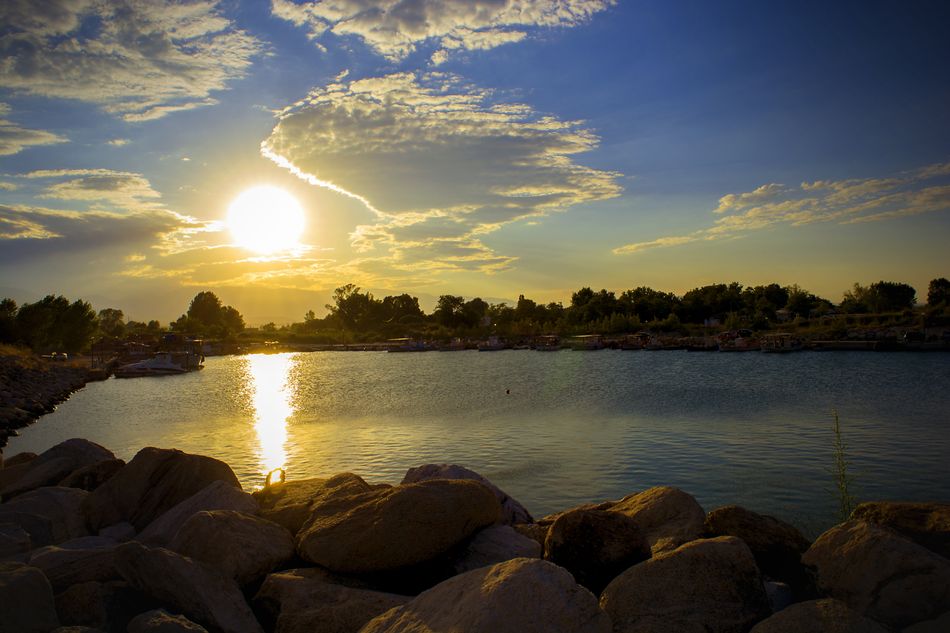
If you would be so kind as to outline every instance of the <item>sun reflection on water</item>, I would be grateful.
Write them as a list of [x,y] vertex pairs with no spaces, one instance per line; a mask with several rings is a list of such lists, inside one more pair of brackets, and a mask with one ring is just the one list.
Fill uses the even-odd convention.
[[275,469],[285,467],[287,456],[286,448],[287,436],[287,420],[294,413],[293,396],[293,387],[290,375],[296,361],[295,354],[285,354],[269,355],[248,355],[249,386],[252,392],[252,404],[254,409],[255,427],[258,436],[260,471],[262,478]]

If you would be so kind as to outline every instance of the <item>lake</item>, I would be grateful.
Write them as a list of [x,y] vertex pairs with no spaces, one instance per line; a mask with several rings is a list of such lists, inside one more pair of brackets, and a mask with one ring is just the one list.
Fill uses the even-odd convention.
[[93,382],[8,443],[7,456],[23,451],[40,452],[65,439],[82,436],[105,446],[127,461],[143,446],[172,447],[216,457],[230,464],[247,490],[261,485],[266,471],[283,466],[289,479],[353,472],[372,482],[399,482],[408,468],[430,462],[459,463],[481,473],[526,505],[536,517],[584,502],[618,498],[654,485],[675,485],[694,495],[707,511],[732,502],[788,520],[813,536],[835,522],[837,502],[834,492],[832,410],[838,411],[859,499],[950,500],[950,354],[832,352],[788,354],[619,351],[534,351],[393,353],[377,352],[317,352],[208,358],[204,371],[177,376]]

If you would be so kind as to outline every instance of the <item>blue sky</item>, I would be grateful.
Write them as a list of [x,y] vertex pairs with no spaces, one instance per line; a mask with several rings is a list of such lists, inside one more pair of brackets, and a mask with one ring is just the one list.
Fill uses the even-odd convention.
[[[509,301],[521,294],[543,301],[565,300],[582,285],[621,290],[643,285],[676,292],[715,282],[799,284],[834,301],[853,283],[892,280],[912,283],[923,297],[928,280],[949,274],[945,244],[950,231],[950,9],[942,2],[613,2],[609,0],[366,0],[243,2],[117,2],[58,0],[38,9],[26,0],[12,0],[0,8],[0,291],[23,302],[51,292],[90,299],[96,307],[119,307],[135,318],[174,319],[197,291],[212,289],[255,322],[299,320],[307,309],[320,309],[336,286],[351,282],[377,293],[410,292],[429,304],[443,292]],[[234,241],[226,221],[229,203],[244,190],[263,183],[283,188],[300,200],[307,225],[302,236],[284,251],[262,254]]]

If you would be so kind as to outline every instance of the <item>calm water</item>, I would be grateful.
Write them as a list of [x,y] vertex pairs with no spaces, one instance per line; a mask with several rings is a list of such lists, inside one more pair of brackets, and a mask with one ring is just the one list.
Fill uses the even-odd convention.
[[832,409],[838,409],[861,499],[950,500],[950,354],[803,353],[790,355],[604,351],[543,353],[524,351],[404,354],[331,352],[209,358],[203,371],[180,376],[94,382],[10,442],[5,454],[43,450],[69,437],[88,437],[128,460],[142,446],[172,447],[215,456],[229,463],[247,488],[257,487],[268,470],[283,465],[290,479],[352,471],[371,481],[398,482],[409,467],[430,462],[457,462],[484,474],[539,516],[583,502],[615,498],[658,484],[676,485],[694,494],[706,510],[732,502],[782,517],[813,534],[834,522],[836,503],[832,490]]

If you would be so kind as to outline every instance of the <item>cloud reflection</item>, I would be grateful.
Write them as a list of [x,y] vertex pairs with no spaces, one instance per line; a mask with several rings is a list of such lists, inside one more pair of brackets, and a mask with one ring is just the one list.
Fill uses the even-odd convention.
[[290,378],[291,372],[297,362],[295,354],[261,354],[247,356],[247,367],[249,386],[252,392],[252,405],[254,409],[255,427],[258,437],[261,480],[273,469],[285,467],[287,456],[286,448],[287,438],[287,420],[295,411],[293,403],[293,386]]

